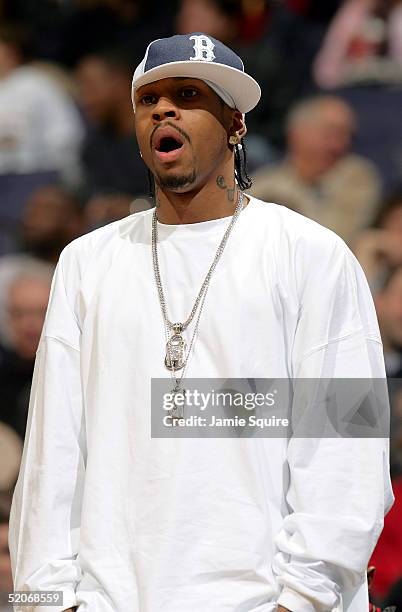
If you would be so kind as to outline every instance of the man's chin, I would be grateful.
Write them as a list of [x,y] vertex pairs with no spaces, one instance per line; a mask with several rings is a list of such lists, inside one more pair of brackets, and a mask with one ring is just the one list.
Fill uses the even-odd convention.
[[196,181],[196,173],[194,169],[190,174],[162,175],[157,175],[156,180],[158,185],[162,190],[166,190],[178,192],[184,192],[189,190],[193,188]]

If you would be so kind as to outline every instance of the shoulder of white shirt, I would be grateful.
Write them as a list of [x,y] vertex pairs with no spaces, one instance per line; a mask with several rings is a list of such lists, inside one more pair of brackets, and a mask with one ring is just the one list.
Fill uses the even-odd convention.
[[[259,229],[266,227],[271,232],[286,234],[288,245],[295,245],[301,241],[311,250],[322,249],[327,250],[337,247],[348,250],[348,248],[344,242],[337,234],[303,215],[282,205],[270,202],[265,202],[254,197],[248,195],[253,210],[249,210],[248,220]],[[102,249],[117,239],[120,240],[129,233],[131,233],[144,222],[150,227],[153,208],[135,213],[96,229],[73,240],[63,251],[63,256],[68,257],[71,253],[79,257],[83,257]]]

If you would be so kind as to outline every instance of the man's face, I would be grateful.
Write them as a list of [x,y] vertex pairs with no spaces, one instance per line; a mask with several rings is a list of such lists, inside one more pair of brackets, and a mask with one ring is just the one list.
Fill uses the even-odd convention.
[[186,34],[189,32],[208,32],[209,36],[216,38],[223,42],[231,41],[236,35],[237,31],[237,15],[234,13],[230,15],[225,12],[216,0],[182,0],[176,18],[176,31],[180,34]]
[[68,239],[74,237],[74,226],[78,231],[78,215],[72,205],[60,191],[55,187],[50,186],[38,189],[31,197],[28,201],[23,213],[22,226],[22,233],[24,242],[28,248],[36,249],[37,248],[49,249],[58,247],[62,248]]
[[315,167],[319,175],[331,169],[349,150],[354,129],[354,120],[351,110],[342,102],[332,101],[330,102],[323,102],[311,118],[299,123],[290,136],[290,147],[312,163]]
[[108,120],[113,111],[116,84],[115,73],[101,59],[94,56],[83,59],[80,63],[77,72],[77,79],[79,87],[80,99],[86,114],[91,121],[97,124],[101,124]]
[[181,193],[195,190],[206,184],[222,163],[230,157],[232,153],[228,147],[228,131],[234,111],[225,104],[206,83],[198,79],[182,78],[166,78],[140,87],[135,93],[135,125],[137,137],[144,161],[154,175],[161,188]]

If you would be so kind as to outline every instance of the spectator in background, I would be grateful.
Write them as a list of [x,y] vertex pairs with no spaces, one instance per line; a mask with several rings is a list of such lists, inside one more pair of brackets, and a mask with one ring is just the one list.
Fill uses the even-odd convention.
[[[397,582],[392,585],[384,601],[384,606],[389,607],[389,612],[391,612],[393,605],[395,608],[395,612],[402,610],[402,573],[400,578]],[[386,610],[386,608],[383,609]]]
[[[175,15],[176,1],[171,0],[166,5],[165,10],[160,10],[158,3],[141,0],[75,0],[71,2],[63,2],[70,5],[64,12],[65,16],[61,36],[62,40],[60,44],[62,62],[74,66],[83,56],[95,54],[107,46],[124,46],[132,56],[138,57],[150,41],[159,36],[172,34],[172,23]],[[48,5],[44,12],[49,13]],[[28,0],[28,7],[32,3]]]
[[[20,465],[23,444],[19,436],[7,425],[0,421],[0,525],[8,517],[11,504],[11,492],[16,482]],[[0,579],[0,592],[6,590],[2,588],[2,576]],[[0,552],[2,547],[0,543]],[[0,541],[2,543],[1,536]]]
[[132,58],[127,58],[124,52],[115,50],[85,57],[78,64],[77,75],[82,106],[89,123],[89,132],[83,145],[82,158],[90,197],[107,194],[124,194],[131,196],[147,194],[148,182],[146,170],[140,156],[134,130],[133,114],[131,98],[131,83],[133,71]]
[[378,209],[381,185],[379,176],[370,162],[349,152],[352,136],[355,128],[356,120],[351,108],[339,98],[331,96],[319,96],[299,102],[291,111],[288,119],[287,134],[288,149],[286,158],[278,165],[261,169],[256,174],[253,182],[252,195],[265,201],[273,201],[287,206],[316,221],[334,231],[350,244],[361,229],[369,225]]
[[[402,534],[401,530],[402,516],[402,388],[401,384],[402,372],[402,198],[398,194],[388,200],[378,217],[376,224],[377,228],[363,233],[362,242],[364,242],[366,251],[360,247],[358,251],[364,255],[363,260],[367,263],[372,259],[368,269],[376,280],[374,300],[381,333],[387,377],[394,379],[390,381],[391,421],[390,461],[395,499],[394,506],[385,518],[384,527],[370,560],[370,564],[376,567],[371,592],[377,601],[381,600],[390,592],[384,605],[396,606],[399,611],[398,589],[389,592],[391,586],[402,574]],[[391,264],[399,261],[399,266],[390,269]],[[382,278],[382,287],[378,286]]]
[[30,52],[29,35],[20,26],[1,24],[0,29],[0,174],[12,174],[31,173],[55,170],[68,182],[75,184],[79,181],[79,149],[84,133],[81,118],[72,101],[59,85],[43,71],[29,63],[32,57]]
[[328,31],[314,65],[314,73],[317,84],[323,88],[331,88],[363,81],[402,82],[402,5],[400,0],[347,0],[339,9]]
[[36,190],[26,203],[20,227],[19,241],[17,245],[19,252],[14,253],[0,257],[0,342],[9,347],[11,342],[8,330],[8,319],[6,315],[6,300],[7,288],[13,278],[26,269],[36,268],[38,262],[55,263],[64,247],[75,238],[85,232],[85,221],[80,202],[73,194],[60,186],[50,185]]
[[85,207],[84,214],[85,223],[88,231],[103,226],[108,223],[121,219],[127,215],[149,209],[152,205],[150,198],[145,196],[133,199],[126,194],[120,194],[102,194],[91,198]]
[[69,243],[84,232],[85,228],[81,204],[78,198],[72,193],[60,186],[53,185],[41,188],[34,192],[26,204],[21,223],[20,249],[40,259],[50,262],[57,262],[62,249]]
[[[269,18],[263,44],[256,50],[250,68],[258,74],[257,80],[263,84],[262,103],[250,115],[248,122],[249,132],[256,132],[265,135],[282,153],[286,145],[286,117],[291,107],[299,100],[313,94],[317,90],[311,73],[311,64],[321,45],[329,23],[342,0],[287,0],[271,1],[267,2],[269,9]],[[244,6],[249,5],[251,11],[258,3],[250,2],[243,2]]]
[[177,33],[182,34],[199,31],[205,32],[227,44],[239,43],[240,33],[240,18],[242,7],[242,3],[236,0],[181,0],[176,19],[176,29]]
[[370,564],[376,567],[375,575],[372,583],[371,591],[376,600],[381,600],[385,599],[384,605],[389,606],[396,606],[396,612],[400,612],[402,601],[401,591],[402,581],[398,586],[397,581],[402,578],[402,532],[401,528],[402,520],[402,476],[393,480],[392,485],[395,498],[394,504],[390,511],[384,519],[384,526],[381,534],[370,560]]
[[13,490],[18,474],[22,453],[22,442],[17,434],[8,426],[0,421],[0,612],[12,612],[13,608],[8,602],[7,594],[13,591],[13,587],[11,567],[8,545],[8,522]]
[[237,0],[181,0],[176,18],[176,33],[181,34],[192,32],[204,32],[222,41],[237,51],[242,58],[245,66],[259,83],[262,90],[262,96],[259,106],[248,115],[248,164],[251,171],[277,158],[276,148],[281,141],[284,110],[289,101],[289,88],[284,77],[285,70],[283,60],[275,50],[269,37],[264,36],[269,18],[268,2],[263,0],[253,5]]
[[373,293],[376,293],[377,289],[381,287],[389,273],[389,269],[397,266],[402,265],[402,193],[398,192],[391,196],[382,204],[376,221],[373,227],[362,232],[358,235],[353,247],[354,252],[363,268]]
[[388,277],[385,281],[383,287],[374,295],[376,309],[379,322],[384,352],[384,356],[387,376],[391,377],[402,378],[402,265],[390,271]]
[[371,598],[371,596],[372,584],[376,569],[375,566],[368,566],[367,571],[368,588],[369,594],[369,611],[367,612],[381,612],[380,608],[376,607],[376,605],[372,603]]
[[385,532],[381,537],[381,542],[372,562],[378,566],[378,577],[375,581],[378,596],[384,596],[386,590],[402,573],[402,540],[400,528],[402,516],[402,383],[402,264],[400,266],[389,271],[382,288],[378,289],[374,297],[377,315],[380,327],[387,377],[392,379],[389,383],[391,406],[391,468],[393,477],[398,476],[398,491],[394,490],[397,501],[394,508],[394,512],[385,524]]
[[39,262],[15,278],[8,288],[6,302],[11,340],[11,347],[0,346],[0,386],[2,393],[2,402],[0,408],[0,420],[11,426],[20,436],[24,439],[30,388],[36,352],[40,337],[48,303],[53,267]]
[[[390,434],[390,465],[391,477],[393,480],[398,479],[402,479],[402,378],[388,377],[388,385],[391,411]],[[388,584],[399,576],[395,572]],[[401,543],[401,561],[402,559],[402,541]],[[402,576],[402,567],[400,575]],[[399,519],[402,520],[402,515]],[[384,588],[382,594],[384,594]],[[402,489],[402,480],[401,487]]]
[[13,586],[11,564],[8,546],[8,522],[4,521],[0,522],[0,612],[13,612],[13,608],[9,602],[8,604],[8,598],[7,594],[13,592]]

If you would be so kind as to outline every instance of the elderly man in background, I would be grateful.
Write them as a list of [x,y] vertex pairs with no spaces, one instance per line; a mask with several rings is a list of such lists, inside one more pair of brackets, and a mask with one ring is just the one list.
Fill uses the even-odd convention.
[[331,96],[319,96],[299,102],[292,110],[288,118],[287,131],[288,150],[286,158],[279,165],[263,168],[256,174],[252,191],[252,195],[264,201],[275,201],[297,211],[334,231],[350,244],[361,229],[369,225],[378,209],[381,187],[379,176],[373,165],[367,160],[349,152],[350,145],[356,122],[352,109],[339,98]]
[[38,262],[35,266],[31,265],[25,272],[20,272],[12,281],[8,287],[6,302],[11,345],[7,347],[0,345],[0,386],[2,394],[2,400],[0,410],[0,420],[12,427],[24,439],[29,398],[34,362],[48,303],[53,267],[44,263]]

